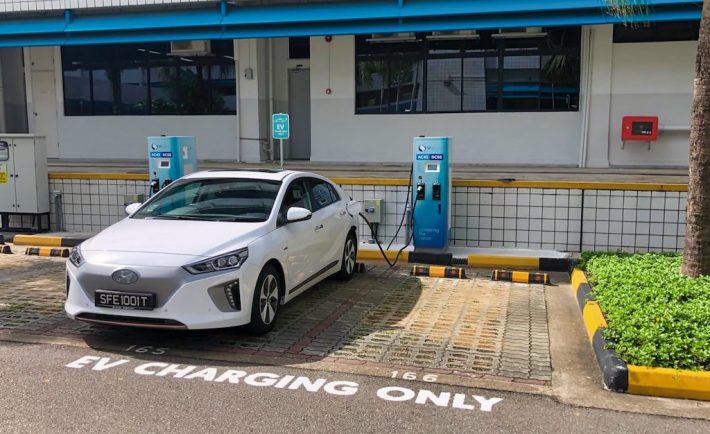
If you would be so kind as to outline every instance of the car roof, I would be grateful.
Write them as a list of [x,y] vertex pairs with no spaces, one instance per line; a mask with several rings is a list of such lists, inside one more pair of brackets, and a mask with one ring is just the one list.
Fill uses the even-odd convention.
[[254,169],[248,170],[226,169],[219,169],[217,170],[210,170],[197,172],[184,176],[183,179],[214,178],[250,179],[282,181],[290,175],[294,175],[319,176],[311,173],[297,171],[274,169]]

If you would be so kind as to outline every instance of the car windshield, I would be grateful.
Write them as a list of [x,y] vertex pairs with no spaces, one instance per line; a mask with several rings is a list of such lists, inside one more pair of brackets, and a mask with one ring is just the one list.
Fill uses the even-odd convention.
[[203,179],[179,181],[160,192],[156,197],[137,212],[130,218],[143,219],[202,220],[216,221],[243,222],[262,222],[267,220],[273,207],[281,182],[275,181],[252,179]]

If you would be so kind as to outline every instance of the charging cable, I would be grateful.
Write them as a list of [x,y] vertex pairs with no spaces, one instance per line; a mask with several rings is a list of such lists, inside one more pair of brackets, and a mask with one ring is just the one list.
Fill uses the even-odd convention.
[[[367,224],[373,234],[373,236],[384,259],[388,264],[390,268],[394,267],[397,263],[403,251],[409,247],[413,238],[414,230],[414,215],[418,198],[416,195],[414,199],[411,213],[410,224],[412,229],[409,237],[406,241],[404,246],[397,252],[393,262],[390,261],[386,254],[386,253],[378,239],[374,235],[374,230],[372,224],[368,220],[363,213],[358,214]],[[388,245],[388,249],[392,244],[400,230],[403,223],[405,215],[403,213],[403,217],[393,239]],[[417,189],[423,188],[423,186],[417,186]],[[408,191],[408,196],[411,186],[411,182]]]

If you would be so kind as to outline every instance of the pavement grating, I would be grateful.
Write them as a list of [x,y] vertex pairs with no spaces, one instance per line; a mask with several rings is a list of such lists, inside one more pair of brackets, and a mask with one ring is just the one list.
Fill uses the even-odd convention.
[[313,359],[325,358],[375,364],[379,366],[404,367],[477,376],[489,376],[549,384],[552,376],[546,298],[548,286],[490,281],[485,270],[466,270],[470,278],[465,280],[409,276],[409,267],[390,269],[378,264],[368,264],[368,273],[358,275],[350,282],[324,281],[284,307],[274,330],[265,336],[252,336],[240,328],[211,331],[163,331],[108,327],[72,321],[63,314],[62,305],[65,297],[64,274],[64,259],[5,255],[0,257],[0,331],[83,339],[97,337],[108,339],[154,339],[176,348]]

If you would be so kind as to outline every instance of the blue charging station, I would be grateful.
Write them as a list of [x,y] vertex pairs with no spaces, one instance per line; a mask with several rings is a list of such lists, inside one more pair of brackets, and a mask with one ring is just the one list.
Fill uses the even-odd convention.
[[414,205],[413,222],[413,238],[415,251],[422,250],[438,251],[445,250],[448,246],[450,222],[450,202],[451,180],[449,161],[450,161],[450,137],[428,137],[420,136],[413,139],[413,192],[412,201]]
[[149,173],[150,177],[151,194],[155,193],[177,179],[181,177],[197,170],[196,145],[195,137],[189,136],[157,136],[148,138]]

